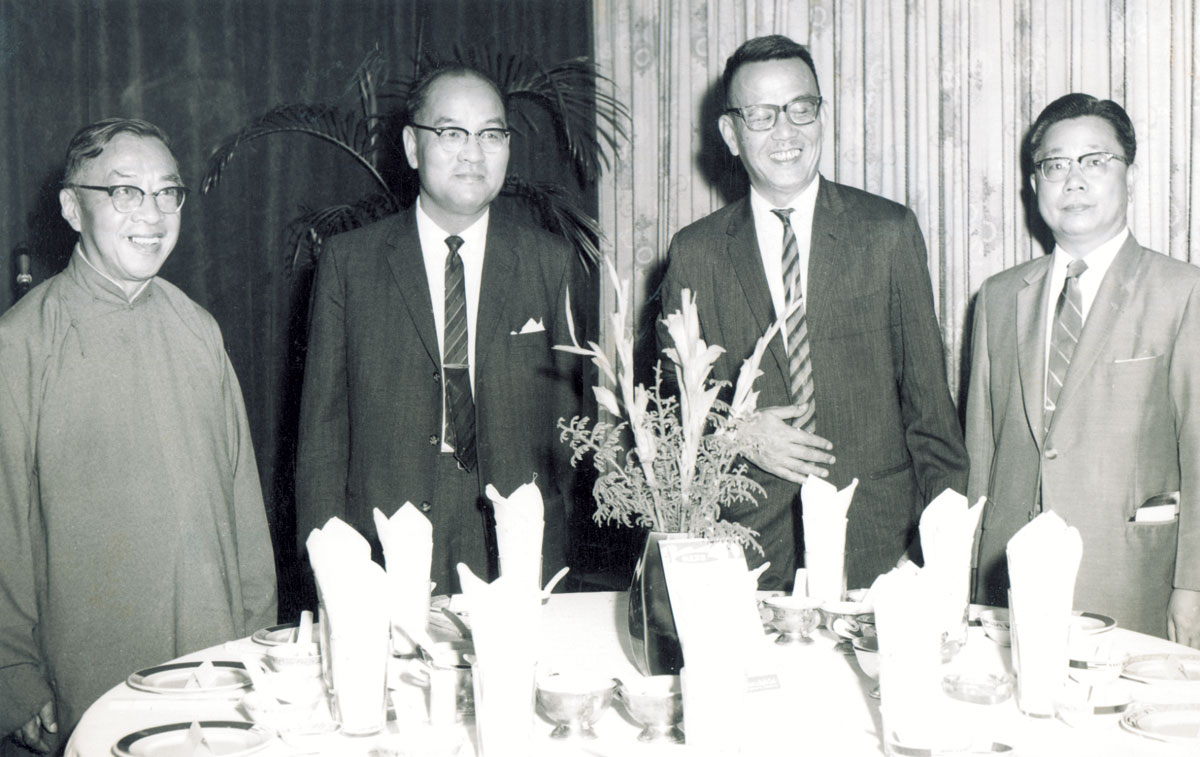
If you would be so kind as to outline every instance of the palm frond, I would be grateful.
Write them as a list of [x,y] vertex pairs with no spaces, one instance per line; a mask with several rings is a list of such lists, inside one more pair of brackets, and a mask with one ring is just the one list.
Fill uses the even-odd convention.
[[278,133],[296,133],[309,135],[332,144],[349,154],[371,175],[381,188],[387,191],[389,187],[376,168],[374,157],[378,147],[379,122],[329,105],[298,103],[278,106],[259,117],[235,134],[222,141],[211,153],[201,191],[206,193],[218,184],[223,172],[242,144]]
[[289,246],[292,250],[291,265],[293,269],[301,265],[312,262],[319,256],[325,239],[331,236],[368,225],[400,210],[396,196],[388,191],[362,198],[351,204],[340,204],[317,209],[301,206],[302,215],[292,220],[289,225]]
[[542,227],[551,232],[563,236],[572,244],[583,263],[589,267],[600,259],[599,241],[603,235],[598,222],[581,207],[560,185],[529,182],[510,172],[501,194],[519,198],[529,205],[535,212]]
[[620,142],[628,139],[628,124],[632,121],[627,108],[607,91],[614,85],[611,79],[599,73],[595,64],[585,58],[574,58],[547,68],[531,58],[513,59],[511,64],[495,74],[501,78],[501,85],[512,103],[533,102],[544,108],[554,120],[556,128],[562,133],[566,147],[582,181],[588,183],[595,181],[600,171],[611,167],[607,152],[615,152]]
[[[572,58],[547,68],[531,56],[489,52],[474,48],[455,48],[453,60],[481,70],[495,81],[508,100],[514,128],[536,136],[539,132],[531,113],[524,106],[531,105],[549,114],[582,183],[593,183],[601,171],[610,168],[609,152],[615,152],[621,142],[628,139],[631,117],[626,106],[612,94],[615,84],[610,78],[600,73],[598,67],[586,57]],[[418,78],[414,76],[388,80],[390,84],[405,99]],[[438,59],[428,56],[413,67],[418,72],[438,64]]]

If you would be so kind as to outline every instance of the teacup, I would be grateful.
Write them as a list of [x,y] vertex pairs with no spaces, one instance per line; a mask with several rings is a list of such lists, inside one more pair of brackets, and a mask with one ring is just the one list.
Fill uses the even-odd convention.
[[764,604],[771,609],[774,615],[772,624],[780,634],[776,644],[812,643],[810,635],[817,626],[820,619],[820,601],[812,598],[795,596],[766,597]]
[[[820,609],[824,617],[824,625],[840,639],[834,650],[850,655],[853,650],[850,640],[865,635],[865,628],[868,624],[873,631],[873,620],[872,607],[861,602],[848,601],[825,602]],[[871,624],[860,623],[860,618],[871,618]]]

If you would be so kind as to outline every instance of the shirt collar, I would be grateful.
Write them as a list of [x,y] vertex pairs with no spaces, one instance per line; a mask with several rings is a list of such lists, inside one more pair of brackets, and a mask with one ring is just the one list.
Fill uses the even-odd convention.
[[[457,234],[464,242],[458,253],[464,257],[483,256],[490,213],[490,206],[480,217],[468,227]],[[428,248],[436,242],[436,247],[445,253],[449,250],[443,241],[452,235],[435,222],[423,208],[422,199],[418,198],[416,205],[416,214],[418,233],[424,247]]]
[[771,210],[779,208],[793,208],[793,228],[797,226],[798,218],[811,218],[814,212],[816,199],[819,192],[820,176],[819,173],[809,185],[783,205],[773,205],[751,185],[750,198],[751,207],[756,219],[776,219]]
[[[1110,239],[1087,253],[1082,259],[1087,265],[1087,270],[1082,275],[1099,280],[1103,279],[1104,275],[1129,236],[1128,226],[1124,226],[1120,232]],[[1057,274],[1060,270],[1065,278],[1065,272],[1069,264],[1074,258],[1068,253],[1056,244],[1053,255],[1053,264]]]

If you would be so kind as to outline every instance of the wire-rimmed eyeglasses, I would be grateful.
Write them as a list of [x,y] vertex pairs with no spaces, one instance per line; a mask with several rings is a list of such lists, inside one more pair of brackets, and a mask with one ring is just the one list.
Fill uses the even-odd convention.
[[1082,155],[1074,159],[1067,157],[1055,156],[1044,158],[1035,163],[1042,177],[1046,181],[1055,183],[1063,181],[1067,178],[1071,170],[1072,165],[1078,165],[1083,176],[1087,178],[1097,178],[1106,174],[1111,160],[1126,162],[1125,158],[1119,155],[1108,152],[1100,151]]
[[800,96],[784,105],[764,104],[756,104],[740,107],[729,107],[724,113],[740,116],[751,131],[766,131],[774,128],[779,113],[784,112],[789,122],[796,126],[803,126],[812,123],[817,119],[822,101],[821,96]]
[[439,145],[448,152],[457,152],[466,146],[471,136],[475,137],[480,147],[484,152],[493,153],[499,151],[508,141],[511,130],[504,128],[492,127],[483,129],[473,133],[461,127],[433,127],[414,123],[410,123],[415,128],[433,132],[437,137]]
[[[142,205],[146,192],[139,187],[130,185],[118,185],[104,186],[73,184],[65,184],[65,188],[85,189],[106,192],[109,196],[115,211],[122,213],[131,213]],[[183,206],[188,190],[182,186],[170,186],[152,193],[155,203],[160,212],[167,214],[177,213]]]

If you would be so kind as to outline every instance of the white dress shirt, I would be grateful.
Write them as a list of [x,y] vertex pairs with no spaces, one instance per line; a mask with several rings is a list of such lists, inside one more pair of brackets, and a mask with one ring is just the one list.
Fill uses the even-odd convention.
[[[801,296],[807,301],[808,265],[810,254],[813,218],[820,179],[819,175],[803,190],[783,206],[774,206],[752,187],[750,193],[750,203],[761,257],[776,316],[784,312],[786,305],[786,287],[783,278],[783,227],[779,218],[771,211],[778,208],[793,208],[790,222],[796,237],[801,278]],[[786,328],[780,331],[786,349],[787,343]]]
[[[444,363],[445,303],[445,265],[449,249],[445,241],[451,234],[440,227],[423,209],[419,198],[416,209],[417,227],[431,301],[440,361]],[[475,365],[476,325],[488,222],[490,210],[485,210],[484,214],[473,224],[456,235],[465,240],[458,251],[463,262],[468,336],[468,370],[473,393],[475,384]],[[443,415],[442,452],[453,452],[453,448],[445,442],[445,416]],[[443,399],[445,391],[445,383],[443,374]]]

